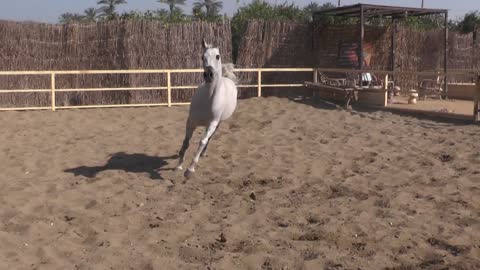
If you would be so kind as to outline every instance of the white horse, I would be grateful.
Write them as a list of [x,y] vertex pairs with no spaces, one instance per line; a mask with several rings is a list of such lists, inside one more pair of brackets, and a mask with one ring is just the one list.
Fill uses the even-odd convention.
[[214,48],[203,40],[202,44],[204,51],[202,57],[205,83],[201,84],[193,96],[190,108],[188,119],[186,123],[186,132],[182,147],[179,153],[179,162],[175,170],[183,170],[183,165],[185,158],[185,153],[189,146],[189,142],[197,126],[202,126],[206,127],[206,131],[201,140],[199,146],[191,164],[184,173],[185,178],[189,178],[195,173],[195,167],[198,162],[200,157],[205,155],[210,140],[222,121],[226,120],[234,113],[237,102],[237,81],[236,77],[233,73],[233,64],[222,65],[222,60],[218,48]]

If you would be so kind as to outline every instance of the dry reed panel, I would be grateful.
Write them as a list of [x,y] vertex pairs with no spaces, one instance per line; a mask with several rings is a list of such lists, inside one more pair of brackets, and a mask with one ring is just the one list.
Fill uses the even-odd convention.
[[[164,25],[159,22],[135,21],[112,21],[88,24],[77,24],[55,25],[31,23],[0,22],[0,34],[4,37],[0,42],[0,58],[1,70],[80,70],[91,69],[200,68],[201,40],[203,35],[220,48],[224,61],[231,61],[231,28],[229,22],[213,23],[196,22],[189,24],[174,24]],[[166,102],[166,90],[161,91],[118,91],[96,92],[77,92],[57,93],[56,105],[116,104],[131,103],[149,103]],[[62,75],[57,77],[57,88],[83,88],[149,86],[166,86],[166,75],[149,75],[107,74],[105,75]],[[17,94],[0,94],[0,106],[6,107],[29,106],[46,106],[50,105],[49,94]],[[50,88],[49,76],[13,77],[0,77],[0,88],[9,89]],[[200,75],[183,74],[172,76],[172,85],[189,84],[197,85],[201,80]],[[179,101],[189,101],[192,92],[174,91],[174,97]]]
[[473,33],[468,34],[464,34],[453,32],[449,34],[449,52],[448,67],[452,69],[461,69],[469,67],[473,68]]
[[472,61],[473,66],[472,68],[476,69],[480,69],[480,29],[477,29],[475,36],[474,35],[475,39],[473,41],[473,63]]
[[[31,65],[37,64],[42,67],[46,64],[38,58],[38,54],[45,54],[45,48],[49,44],[38,40],[38,36],[46,36],[47,32],[53,39],[61,29],[50,27],[43,25],[28,23],[15,23],[4,21],[0,21],[0,35],[2,38],[0,41],[0,70],[16,70],[15,66],[27,70],[32,69]],[[19,88],[26,89],[50,89],[49,76],[4,76],[0,78],[0,89],[15,89]],[[13,103],[19,106],[45,106],[50,103],[48,93],[24,93],[20,94],[0,94],[0,106],[5,107],[13,107]],[[48,57],[55,53],[53,50]],[[23,53],[28,50],[32,51],[28,53]],[[41,31],[47,28],[49,30]]]
[[[467,34],[463,34],[454,32],[449,35],[448,69],[471,69],[475,68],[474,36],[473,33]],[[474,77],[470,75],[464,76],[457,75],[455,76],[449,76],[448,81],[451,82],[474,82]]]
[[[396,71],[416,71],[431,70],[439,68],[443,66],[443,49],[444,45],[442,32],[441,30],[423,31],[419,31],[406,26],[402,24],[399,24],[396,35],[396,51],[395,55]],[[402,87],[402,91],[406,91],[418,88],[418,83],[421,78],[415,75],[397,75],[395,78],[396,84]]]
[[340,45],[343,43],[357,43],[359,40],[359,34],[358,27],[355,26],[319,24],[321,25],[315,25],[314,44],[315,66],[325,68],[338,68],[338,60]]
[[[274,21],[251,21],[248,24],[240,46],[237,62],[237,66],[246,68],[251,67],[309,67],[313,65],[311,53],[311,29],[309,24],[296,22]],[[302,83],[306,80],[311,80],[312,75],[303,73],[262,73],[262,84],[283,84]],[[287,96],[293,93],[298,93],[303,90],[296,88],[279,88],[277,89],[267,88],[262,92],[266,95]],[[257,83],[257,73],[242,73],[240,77],[241,84],[253,84]],[[256,89],[241,89],[241,97],[256,96]]]
[[[128,21],[125,35],[126,61],[128,69],[189,69],[202,67],[201,58],[203,51],[201,44],[204,37],[220,50],[224,62],[231,62],[232,49],[231,44],[231,27],[228,21],[217,23],[198,22],[186,24],[164,24],[160,22],[142,21]],[[129,74],[129,82],[131,87],[150,87],[167,86],[167,74]],[[167,90],[161,90],[147,91],[131,91],[131,102],[136,103],[167,102]],[[202,74],[194,73],[172,73],[171,78],[172,86],[188,85],[195,86],[202,82]],[[172,102],[189,102],[194,90],[185,90],[172,90]]]
[[[341,44],[346,43],[359,43],[359,28],[355,25],[333,25],[324,24],[315,26],[314,42],[315,66],[327,68],[339,68],[339,53]],[[390,65],[390,49],[391,31],[388,27],[367,25],[365,28],[365,32],[364,43],[372,45],[372,57],[370,65],[373,68],[387,69]]]
[[[1,58],[2,70],[51,70],[98,69],[115,68],[119,58],[112,57],[112,51],[117,50],[117,32],[120,28],[111,24],[103,23],[88,25],[71,24],[67,25],[56,25],[29,23],[15,23],[8,22],[0,24],[0,28],[8,30],[1,43],[9,43],[14,42],[18,44],[15,48],[4,53],[2,48]],[[125,76],[119,76],[99,75],[95,77],[89,76],[73,76],[57,76],[56,81],[56,87],[69,89],[80,87],[107,87],[125,82]],[[125,99],[121,93],[57,93],[57,105],[73,105],[99,103],[107,103],[113,100]],[[1,94],[1,102],[3,107],[32,106],[49,106],[49,95],[45,94],[42,100],[33,99],[30,94]],[[0,81],[0,85],[4,88],[5,84],[12,88],[50,88],[50,77],[46,76],[40,80],[33,76],[16,77],[10,76],[7,81]],[[9,96],[16,96],[14,100],[9,100]],[[13,80],[17,85],[9,84]]]
[[373,46],[373,53],[370,64],[371,68],[377,70],[391,70],[391,47],[392,27],[374,26],[369,25],[365,27],[365,41]]

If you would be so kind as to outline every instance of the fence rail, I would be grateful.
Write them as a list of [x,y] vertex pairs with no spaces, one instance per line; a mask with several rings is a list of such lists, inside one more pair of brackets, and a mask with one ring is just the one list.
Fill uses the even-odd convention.
[[[47,107],[30,107],[0,108],[0,111],[29,110],[49,110],[81,108],[104,108],[127,107],[164,106],[177,106],[191,104],[187,102],[172,102],[172,90],[181,89],[195,89],[197,86],[172,85],[171,75],[179,73],[202,73],[204,69],[150,69],[146,70],[80,70],[58,71],[0,71],[0,76],[37,75],[41,75],[50,76],[51,85],[50,89],[16,89],[0,90],[0,94],[5,93],[27,93],[50,92],[51,106]],[[140,91],[144,90],[167,90],[167,103],[125,104],[95,105],[66,106],[57,106],[55,102],[55,95],[59,92],[83,92],[106,91]],[[326,68],[240,68],[233,70],[238,73],[246,72],[253,73],[257,73],[257,84],[251,84],[239,85],[240,88],[257,88],[257,96],[262,96],[262,88],[269,88],[294,87],[303,87],[304,83],[298,84],[262,84],[262,77],[263,73],[279,72],[312,72],[312,80],[316,80],[318,72],[349,73],[359,74],[368,72],[386,76],[384,81],[388,81],[388,75],[407,75],[430,76],[479,75],[480,70],[449,70],[446,75],[442,70],[416,71],[397,71],[373,70],[365,69],[361,70]],[[85,75],[89,74],[167,74],[167,85],[152,87],[126,87],[104,88],[70,88],[64,89],[56,87],[56,80],[58,76],[65,75]]]
[[[104,108],[127,107],[164,106],[173,106],[188,105],[191,103],[185,102],[172,102],[172,90],[191,89],[197,88],[199,86],[172,85],[171,75],[178,73],[202,73],[204,69],[156,69],[152,70],[80,70],[58,71],[0,71],[0,76],[40,75],[50,76],[51,89],[0,89],[0,94],[5,93],[41,93],[50,92],[51,106],[47,107],[24,107],[0,108],[0,111],[29,110],[50,110],[80,108]],[[65,106],[57,106],[55,102],[55,94],[61,92],[88,92],[111,91],[142,91],[146,90],[167,90],[167,103],[122,104],[96,105]],[[167,78],[167,86],[143,87],[124,87],[102,88],[56,88],[56,79],[62,75],[92,75],[95,74],[166,74]],[[262,84],[262,73],[269,72],[313,72],[314,68],[245,68],[243,69],[235,69],[235,72],[248,72],[252,73],[256,72],[258,76],[256,84],[247,84],[239,85],[240,88],[257,88],[257,95],[261,97],[263,88],[284,87],[302,87],[304,84]]]

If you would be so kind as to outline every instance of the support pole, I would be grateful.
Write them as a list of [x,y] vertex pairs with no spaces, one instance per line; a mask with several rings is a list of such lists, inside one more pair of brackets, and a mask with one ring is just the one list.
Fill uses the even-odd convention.
[[480,74],[477,74],[476,87],[475,95],[474,108],[474,121],[480,123]]
[[172,106],[171,97],[171,73],[169,70],[167,73],[167,99],[168,107],[171,107]]
[[395,60],[396,43],[397,25],[397,20],[394,18],[392,18],[392,28],[391,47],[391,72],[392,70],[391,80],[394,81],[394,74],[396,65]]
[[[388,106],[389,95],[388,90],[388,85],[389,75],[387,74],[385,74],[384,81],[385,79],[384,84],[384,94],[383,92],[384,98],[384,102],[383,106],[386,107]],[[393,92],[393,89],[392,90]]]
[[385,74],[384,81],[385,79],[384,84],[384,90],[388,90],[388,85],[389,75],[387,74]]
[[54,111],[56,110],[56,102],[55,104],[56,98],[55,91],[56,85],[55,87],[56,82],[55,81],[55,73],[51,73],[51,110]]
[[[364,8],[362,4],[360,6],[360,42],[359,46],[360,50],[359,57],[359,68],[361,71],[364,67],[363,63],[364,55],[363,49],[364,37],[365,34],[364,29]],[[362,73],[360,73],[360,78],[359,80],[360,84],[360,88],[362,85]]]
[[444,23],[445,31],[445,37],[444,60],[444,71],[445,75],[444,80],[444,99],[447,99],[448,97],[448,80],[447,82],[448,76],[448,40],[449,36],[448,27],[448,11],[446,11],[445,14],[445,25]]
[[262,96],[262,73],[259,69],[258,74],[258,89],[257,89],[258,91],[257,96],[260,97]]

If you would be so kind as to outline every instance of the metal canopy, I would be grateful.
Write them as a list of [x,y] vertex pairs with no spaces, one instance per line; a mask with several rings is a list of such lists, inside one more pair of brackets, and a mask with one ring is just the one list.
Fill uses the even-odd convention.
[[410,16],[421,16],[439,14],[444,14],[448,12],[448,10],[442,9],[437,9],[415,8],[406,7],[386,6],[382,5],[360,4],[345,6],[336,8],[318,11],[314,12],[314,17],[325,16],[332,16],[355,17],[360,17],[363,9],[363,15],[365,18],[370,17],[377,17],[379,16],[395,18],[404,18]]
[[[432,9],[420,8],[402,7],[379,5],[364,4],[360,3],[355,5],[346,6],[313,12],[314,25],[318,19],[325,16],[359,18],[360,22],[358,26],[359,28],[359,50],[358,54],[359,64],[358,68],[363,70],[364,66],[363,60],[364,58],[363,46],[364,48],[365,28],[366,18],[382,17],[391,19],[393,24],[393,31],[391,41],[391,58],[390,63],[391,71],[395,71],[396,67],[395,59],[396,41],[395,43],[396,29],[396,22],[407,17],[433,15],[440,14],[444,16],[444,71],[445,75],[444,86],[444,94],[447,98],[448,88],[447,80],[448,64],[448,10],[444,9]],[[315,39],[312,36],[312,42],[313,44]]]

